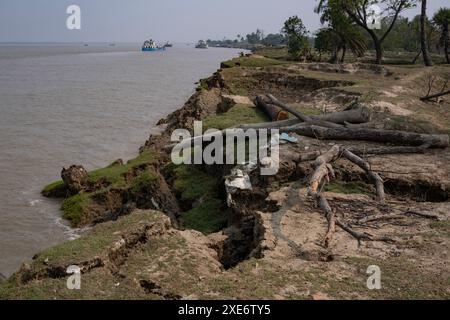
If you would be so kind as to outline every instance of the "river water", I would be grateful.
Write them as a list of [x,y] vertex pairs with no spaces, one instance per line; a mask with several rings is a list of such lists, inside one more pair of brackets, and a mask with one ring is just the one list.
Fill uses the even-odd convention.
[[82,163],[88,170],[106,165],[119,158],[126,160],[135,156],[139,148],[146,140],[152,127],[160,118],[181,107],[194,90],[196,81],[209,75],[218,69],[220,62],[237,55],[238,50],[213,48],[202,50],[183,44],[176,45],[163,52],[140,52],[138,44],[119,44],[112,46],[99,44],[86,46],[77,44],[67,45],[41,44],[26,45],[0,44],[0,272],[8,276],[36,253],[48,247],[76,237],[76,230],[71,230],[61,218],[60,202],[43,198],[39,193],[44,185],[57,179],[63,166]]

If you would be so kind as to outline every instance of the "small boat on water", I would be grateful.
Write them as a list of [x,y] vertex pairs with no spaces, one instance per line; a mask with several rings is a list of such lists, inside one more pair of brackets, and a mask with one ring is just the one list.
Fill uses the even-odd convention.
[[164,43],[164,47],[167,48],[173,47],[173,44],[168,42],[167,41],[165,45]]
[[206,49],[208,48],[208,44],[203,40],[200,40],[195,47],[195,48],[202,49]]
[[165,50],[165,47],[163,46],[159,46],[151,39],[145,41],[142,47],[142,51],[160,51]]

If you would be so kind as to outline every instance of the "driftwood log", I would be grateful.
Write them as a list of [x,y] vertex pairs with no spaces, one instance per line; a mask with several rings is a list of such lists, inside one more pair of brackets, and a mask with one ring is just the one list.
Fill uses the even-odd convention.
[[254,103],[258,109],[262,110],[272,121],[276,121],[287,120],[289,119],[289,114],[285,111],[282,110],[278,107],[272,104],[263,96],[260,95],[255,98]]

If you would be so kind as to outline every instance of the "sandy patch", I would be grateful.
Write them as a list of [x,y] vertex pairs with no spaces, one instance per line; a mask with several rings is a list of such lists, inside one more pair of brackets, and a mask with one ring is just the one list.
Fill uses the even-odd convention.
[[383,95],[391,98],[395,97],[399,96],[398,95],[392,92],[386,91],[382,91],[382,93]]
[[393,114],[393,115],[406,116],[412,115],[414,112],[410,110],[404,108],[399,105],[397,105],[384,101],[377,101],[370,104],[372,108],[373,108],[378,111],[387,112]]
[[224,98],[232,100],[235,104],[252,105],[252,106],[254,105],[250,98],[248,96],[230,95],[223,95]]

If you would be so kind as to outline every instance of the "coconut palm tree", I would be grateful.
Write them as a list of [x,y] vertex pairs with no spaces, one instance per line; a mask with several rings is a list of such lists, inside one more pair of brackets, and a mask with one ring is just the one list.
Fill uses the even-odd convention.
[[329,48],[332,54],[331,57],[330,62],[335,63],[339,60],[337,56],[340,50],[342,50],[342,55],[339,62],[344,62],[347,50],[350,50],[356,56],[362,56],[367,49],[365,38],[358,27],[341,9],[336,3],[332,2],[324,3],[326,2],[321,1],[316,9],[316,12],[321,14],[320,20],[322,24],[327,24],[328,28],[321,29],[321,36],[323,39],[327,39]]
[[440,43],[444,48],[444,51],[446,58],[447,63],[450,63],[450,51],[449,53],[450,39],[449,29],[450,19],[450,9],[448,8],[442,8],[434,15],[433,20],[433,22],[441,32]]

